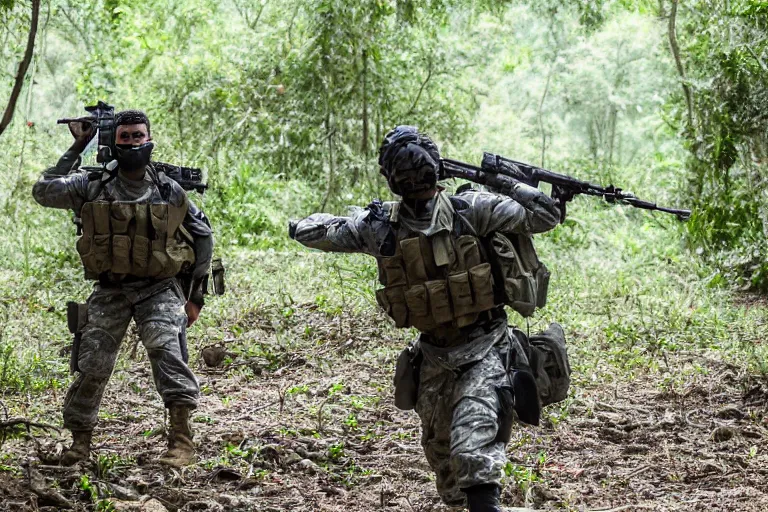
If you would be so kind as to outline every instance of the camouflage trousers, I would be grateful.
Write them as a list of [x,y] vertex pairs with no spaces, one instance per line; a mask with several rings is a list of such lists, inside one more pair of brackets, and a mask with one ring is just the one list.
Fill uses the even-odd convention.
[[506,443],[499,431],[501,405],[497,389],[508,385],[507,369],[509,362],[508,354],[519,362],[527,365],[527,358],[517,339],[509,333],[505,319],[498,321],[490,331],[479,328],[470,335],[468,342],[451,349],[438,348],[421,341],[420,349],[424,356],[419,375],[419,390],[415,409],[421,419],[422,429],[422,444],[427,459],[436,476],[436,487],[443,501],[449,506],[464,506],[467,495],[461,490],[480,484],[500,484],[506,462]]
[[130,321],[134,319],[150,361],[156,388],[167,408],[172,404],[196,406],[199,393],[199,386],[195,376],[188,366],[182,353],[182,344],[185,340],[187,317],[184,309],[185,301],[175,278],[148,285],[125,285],[121,287],[103,287],[97,284],[87,301],[87,320],[82,333],[77,361],[79,374],[69,389],[64,402],[63,415],[65,428],[75,431],[92,430],[97,423],[98,411],[107,383],[115,367],[120,343],[124,337]]

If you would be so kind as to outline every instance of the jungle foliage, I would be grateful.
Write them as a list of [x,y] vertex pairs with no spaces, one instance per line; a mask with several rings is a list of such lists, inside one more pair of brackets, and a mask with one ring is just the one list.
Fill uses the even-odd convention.
[[687,229],[689,244],[700,253],[715,259],[729,278],[745,277],[748,285],[768,290],[768,217],[766,187],[768,176],[768,34],[768,2],[749,0],[722,2],[704,0],[682,4],[678,9],[678,37],[680,45],[681,94],[677,95],[676,118],[690,153],[688,168],[688,191],[694,202],[694,215]]
[[[446,153],[476,162],[481,149],[491,149],[579,175],[652,191],[657,201],[691,203],[696,211],[685,232],[690,249],[719,264],[718,282],[744,275],[754,287],[768,288],[765,197],[766,106],[766,3],[758,0],[706,1],[589,0],[528,2],[373,0],[261,0],[128,2],[123,0],[42,1],[35,49],[16,108],[16,116],[4,136],[3,174],[15,177],[2,191],[7,212],[26,209],[25,186],[66,146],[68,134],[51,120],[80,112],[81,106],[103,98],[121,107],[142,107],[152,117],[159,158],[206,168],[212,187],[204,207],[219,221],[225,242],[262,247],[279,245],[285,219],[308,209],[335,209],[358,198],[388,194],[377,174],[376,148],[384,133],[396,123],[414,123],[432,133]],[[4,0],[0,5],[1,99],[11,94],[31,24],[32,1]],[[650,179],[630,170],[637,165],[654,169]]]

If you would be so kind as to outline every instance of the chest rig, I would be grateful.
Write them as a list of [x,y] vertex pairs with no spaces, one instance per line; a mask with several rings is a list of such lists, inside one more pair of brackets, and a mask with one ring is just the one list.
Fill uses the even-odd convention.
[[413,230],[397,220],[397,208],[392,209],[390,220],[397,229],[397,240],[394,256],[378,259],[379,279],[383,287],[376,292],[377,302],[395,322],[397,327],[414,327],[423,332],[429,332],[440,327],[463,327],[474,323],[482,312],[492,309],[496,306],[491,265],[487,259],[479,238],[472,235],[457,236],[453,224],[459,220],[448,197],[444,194],[438,194],[430,227],[424,230]]
[[[86,278],[95,279],[108,272],[118,279],[122,276],[159,279],[173,277],[193,263],[195,259],[194,250],[184,238],[185,229],[181,225],[188,211],[188,200],[184,195],[182,205],[174,206],[167,201],[167,197],[157,201],[150,186],[149,193],[134,201],[121,201],[114,198],[105,190],[102,199],[86,202],[81,209],[82,235],[77,241],[76,247],[85,268]],[[187,233],[186,238],[191,239]]]

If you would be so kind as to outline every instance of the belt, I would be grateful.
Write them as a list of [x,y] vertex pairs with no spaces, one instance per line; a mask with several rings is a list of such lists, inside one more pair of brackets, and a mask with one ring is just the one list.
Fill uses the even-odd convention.
[[168,280],[168,278],[156,279],[145,277],[141,277],[125,274],[116,275],[105,272],[98,276],[99,285],[103,288],[121,288],[125,285],[129,285],[139,283],[146,283],[148,286]]

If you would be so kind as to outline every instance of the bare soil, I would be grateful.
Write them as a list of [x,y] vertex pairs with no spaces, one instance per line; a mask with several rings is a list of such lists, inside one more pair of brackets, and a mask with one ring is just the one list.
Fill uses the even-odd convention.
[[[154,390],[148,363],[140,346],[134,354],[131,339],[124,348],[123,367],[114,374],[105,398],[91,460],[72,469],[55,466],[55,459],[70,439],[65,431],[18,427],[2,446],[0,501],[1,510],[96,510],[99,497],[113,496],[117,510],[250,511],[443,511],[419,443],[419,422],[415,413],[399,411],[393,406],[391,383],[394,360],[405,338],[389,329],[383,317],[335,316],[311,306],[254,309],[229,328],[232,336],[213,346],[206,333],[191,332],[203,395],[192,422],[199,447],[199,463],[182,470],[165,469],[153,462],[164,450],[164,410]],[[539,509],[598,510],[768,511],[768,452],[766,448],[768,385],[721,361],[713,353],[667,353],[659,369],[636,369],[625,379],[616,368],[595,364],[593,371],[576,373],[570,399],[547,409],[546,420],[539,428],[519,426],[509,446],[509,476],[502,496],[505,506]],[[29,420],[57,424],[63,391],[49,390],[38,395],[5,397],[6,406],[30,411]],[[578,333],[570,333],[572,361],[588,357]],[[206,367],[203,356],[218,367]]]

